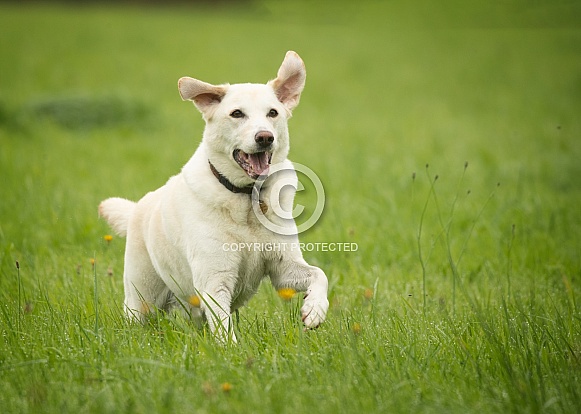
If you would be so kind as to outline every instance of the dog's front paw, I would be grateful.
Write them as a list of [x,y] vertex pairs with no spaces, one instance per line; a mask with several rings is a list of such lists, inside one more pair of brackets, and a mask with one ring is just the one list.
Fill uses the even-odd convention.
[[310,329],[318,327],[322,323],[324,322],[329,305],[329,303],[325,295],[321,295],[317,296],[312,293],[308,293],[305,297],[304,303],[301,309],[302,320],[306,327]]

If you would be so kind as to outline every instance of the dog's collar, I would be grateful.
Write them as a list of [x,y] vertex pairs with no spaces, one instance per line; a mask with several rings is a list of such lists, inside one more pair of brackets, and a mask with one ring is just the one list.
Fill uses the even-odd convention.
[[243,187],[238,187],[231,183],[226,177],[219,173],[209,160],[209,165],[211,170],[213,174],[224,187],[233,193],[253,194],[252,193],[254,185],[250,185]]

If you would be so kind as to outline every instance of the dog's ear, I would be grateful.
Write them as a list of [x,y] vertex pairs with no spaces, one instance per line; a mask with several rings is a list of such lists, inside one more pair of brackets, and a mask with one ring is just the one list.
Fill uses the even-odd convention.
[[178,88],[180,95],[183,100],[191,100],[199,110],[205,115],[217,104],[220,103],[227,91],[227,85],[214,85],[188,77],[181,77],[178,82]]
[[267,83],[272,87],[280,102],[283,103],[288,110],[294,109],[299,103],[301,93],[304,87],[306,78],[306,71],[304,63],[297,53],[293,51],[288,51],[277,74],[277,77]]

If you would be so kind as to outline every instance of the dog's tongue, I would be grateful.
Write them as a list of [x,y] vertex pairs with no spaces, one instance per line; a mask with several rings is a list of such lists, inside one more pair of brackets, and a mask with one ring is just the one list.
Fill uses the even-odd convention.
[[260,153],[248,154],[247,161],[251,166],[253,171],[256,175],[260,175],[267,174],[269,169],[269,158],[268,153],[264,152],[258,152]]
[[248,154],[241,150],[235,150],[233,153],[233,158],[246,173],[250,177],[257,180],[260,175],[268,175],[271,158],[271,153],[267,151]]

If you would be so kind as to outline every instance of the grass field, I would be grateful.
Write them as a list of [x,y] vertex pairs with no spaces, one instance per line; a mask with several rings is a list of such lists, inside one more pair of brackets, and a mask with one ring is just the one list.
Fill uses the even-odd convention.
[[[360,413],[499,413],[575,413],[581,411],[581,12],[579,2],[553,1],[522,2],[514,0],[499,6],[486,2],[286,2],[270,1],[168,8],[103,6],[0,5],[0,413]],[[112,195],[137,199],[178,172],[200,142],[203,124],[197,110],[179,99],[176,80],[185,74],[210,82],[263,82],[274,77],[286,50],[297,50],[307,65],[307,86],[291,122],[292,160],[313,168],[324,184],[327,204],[322,219],[301,237],[302,242],[357,243],[357,252],[305,252],[306,260],[323,268],[329,277],[331,306],[326,324],[314,331],[302,331],[299,296],[285,303],[267,282],[239,315],[236,346],[220,346],[206,333],[178,318],[162,317],[145,327],[129,324],[122,315],[124,239],[104,240],[110,229],[96,215],[99,201]],[[299,201],[309,204],[308,191]]]

